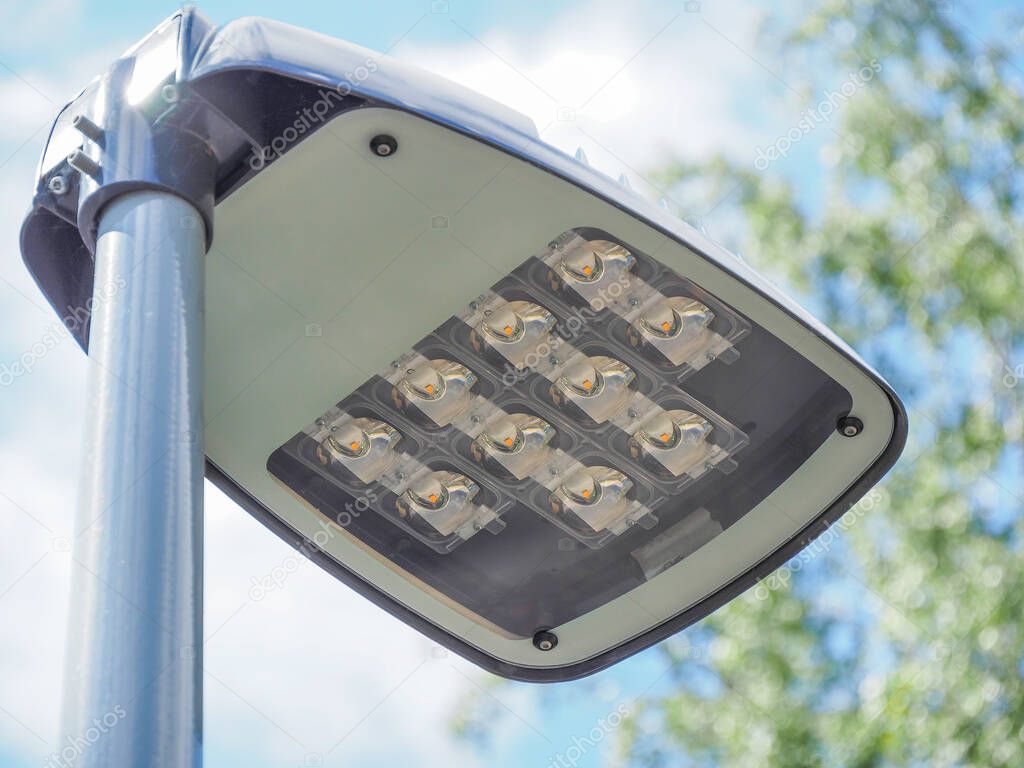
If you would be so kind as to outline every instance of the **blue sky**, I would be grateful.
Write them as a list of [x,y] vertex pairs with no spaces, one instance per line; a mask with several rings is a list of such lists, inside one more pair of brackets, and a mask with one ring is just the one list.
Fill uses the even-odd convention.
[[[213,488],[207,488],[206,760],[210,766],[302,766],[322,756],[324,765],[462,764],[543,768],[620,705],[666,687],[663,659],[653,650],[589,680],[544,690],[520,684],[495,688],[484,674],[452,657],[306,564],[282,590],[255,604],[248,596],[250,582],[294,555]],[[655,198],[662,193],[644,177],[669,155],[697,158],[718,150],[754,166],[757,148],[773,144],[821,97],[816,85],[799,97],[779,81],[803,87],[806,75],[757,45],[754,33],[762,11],[745,1],[705,2],[694,12],[682,2],[615,3],[598,0],[508,3],[410,0],[389,3],[221,1],[200,6],[217,23],[244,15],[266,16],[343,38],[438,72],[527,113],[542,130],[542,138],[569,152],[582,145],[593,164],[613,176],[625,173],[635,188]],[[58,746],[58,717],[67,607],[72,598],[66,542],[71,538],[87,364],[78,347],[67,341],[41,359],[33,373],[0,390],[0,699],[0,765],[39,766]],[[48,121],[57,109],[105,65],[174,10],[173,3],[39,0],[0,11],[0,94],[6,104],[0,142],[0,362],[14,359],[44,335],[53,318],[21,264],[16,237]],[[818,197],[830,133],[819,128],[764,172],[799,180],[808,206]],[[495,732],[485,744],[456,740],[450,732],[450,719],[465,700],[478,701],[495,713]],[[728,244],[735,223],[723,213],[676,208],[678,213],[701,217],[712,236]],[[577,766],[614,765],[613,733],[582,754]],[[370,646],[351,639],[347,630],[356,623],[377,640]],[[991,20],[981,7],[971,17],[981,35]],[[815,77],[840,85],[849,73],[817,73]],[[565,105],[577,110],[574,121],[556,119]]]

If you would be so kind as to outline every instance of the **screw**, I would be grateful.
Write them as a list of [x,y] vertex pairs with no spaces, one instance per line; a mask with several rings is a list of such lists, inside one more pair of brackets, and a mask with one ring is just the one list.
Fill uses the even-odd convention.
[[78,114],[72,120],[72,126],[85,136],[94,142],[102,146],[104,142],[105,133],[101,127],[84,115]]
[[851,416],[847,416],[840,418],[837,424],[837,429],[844,437],[854,437],[860,434],[864,427],[863,423],[859,418]]
[[540,630],[533,636],[533,643],[538,650],[545,651],[549,651],[556,647],[558,643],[558,639],[555,634],[547,630]]
[[163,86],[161,90],[161,94],[165,101],[169,103],[175,103],[179,101],[180,97],[180,92],[178,87],[174,84],[169,83]]
[[387,157],[396,153],[398,148],[397,142],[392,136],[385,134],[380,134],[371,139],[369,146],[372,152],[380,157]]
[[82,174],[98,179],[101,171],[100,165],[79,148],[68,155],[67,161],[70,166]]
[[64,195],[68,190],[68,185],[66,180],[63,176],[57,175],[50,179],[47,185],[49,190],[56,195]]

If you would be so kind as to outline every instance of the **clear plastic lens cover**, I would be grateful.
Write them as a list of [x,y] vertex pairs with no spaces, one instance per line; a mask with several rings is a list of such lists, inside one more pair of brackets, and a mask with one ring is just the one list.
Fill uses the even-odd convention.
[[384,558],[399,572],[430,587],[477,621],[519,638],[585,614],[664,572],[735,523],[791,475],[833,432],[836,415],[849,410],[850,394],[796,352],[685,277],[600,229],[580,228],[562,234],[465,308],[453,307],[452,317],[380,372],[304,428],[269,458],[269,471],[318,512]]

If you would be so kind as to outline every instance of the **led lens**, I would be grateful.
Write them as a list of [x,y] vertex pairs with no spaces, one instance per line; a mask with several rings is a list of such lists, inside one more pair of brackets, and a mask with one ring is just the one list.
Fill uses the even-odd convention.
[[469,368],[451,361],[442,359],[425,361],[416,367],[408,369],[405,375],[396,386],[393,395],[396,405],[405,409],[412,407],[426,416],[437,426],[446,426],[468,407],[473,398],[472,389],[479,379]]
[[471,335],[473,346],[480,353],[487,347],[494,349],[517,368],[521,368],[526,357],[536,352],[556,324],[556,318],[549,311],[537,304],[525,301],[509,301],[485,311],[484,316]]
[[630,386],[636,376],[634,371],[619,360],[604,356],[585,357],[579,356],[568,364],[551,388],[552,399],[558,404],[572,403],[581,409],[595,422],[602,423],[622,410],[632,393]]
[[398,497],[396,504],[401,516],[417,516],[439,533],[446,536],[458,533],[463,527],[477,522],[476,528],[482,527],[494,517],[486,509],[475,506],[472,502],[480,490],[479,485],[467,476],[452,471],[432,471],[413,480],[406,491]]
[[581,467],[572,473],[551,496],[552,510],[557,514],[573,513],[595,532],[623,527],[632,509],[627,495],[634,483],[625,475],[617,470],[603,466]]
[[394,448],[401,438],[400,432],[392,426],[382,421],[366,418],[356,418],[339,425],[322,440],[317,455],[325,466],[336,462],[365,483],[376,481],[386,472],[395,459]]
[[561,249],[556,249],[554,257],[557,261],[556,272],[565,287],[575,292],[593,306],[600,299],[606,304],[611,297],[610,285],[617,281],[621,284],[615,295],[620,295],[623,287],[629,283],[628,273],[636,263],[635,257],[623,246],[604,240],[586,240],[577,237]]
[[499,416],[486,425],[483,432],[473,443],[472,452],[475,459],[482,462],[489,460],[520,480],[528,477],[547,459],[550,452],[546,447],[556,434],[555,429],[543,419],[523,412]]
[[630,341],[636,346],[649,345],[673,364],[679,366],[687,363],[708,346],[713,337],[708,328],[715,314],[701,302],[685,297],[670,297],[660,299],[642,312],[638,320],[631,328]]
[[670,410],[659,412],[646,420],[633,435],[630,444],[630,452],[636,458],[644,456],[653,458],[675,476],[680,476],[695,466],[700,465],[707,459],[713,447],[706,440],[713,430],[711,423],[701,416],[685,410]]

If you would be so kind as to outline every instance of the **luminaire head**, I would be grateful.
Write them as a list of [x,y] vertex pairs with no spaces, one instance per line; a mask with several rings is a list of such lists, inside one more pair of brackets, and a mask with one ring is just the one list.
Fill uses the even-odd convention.
[[[208,477],[263,523],[348,585],[444,645],[501,676],[551,682],[590,674],[678,632],[749,588],[823,533],[893,465],[906,439],[906,412],[889,386],[832,333],[738,258],[654,204],[541,141],[529,120],[476,94],[370,51],[270,21],[246,18],[216,29],[193,9],[174,16],[93,83],[58,117],[40,168],[37,196],[23,229],[23,257],[49,299],[86,347],[89,299],[97,217],[108,200],[134,189],[165,189],[187,198],[202,214],[210,249],[207,259],[205,410]],[[117,147],[128,131],[150,149],[142,166]]]

